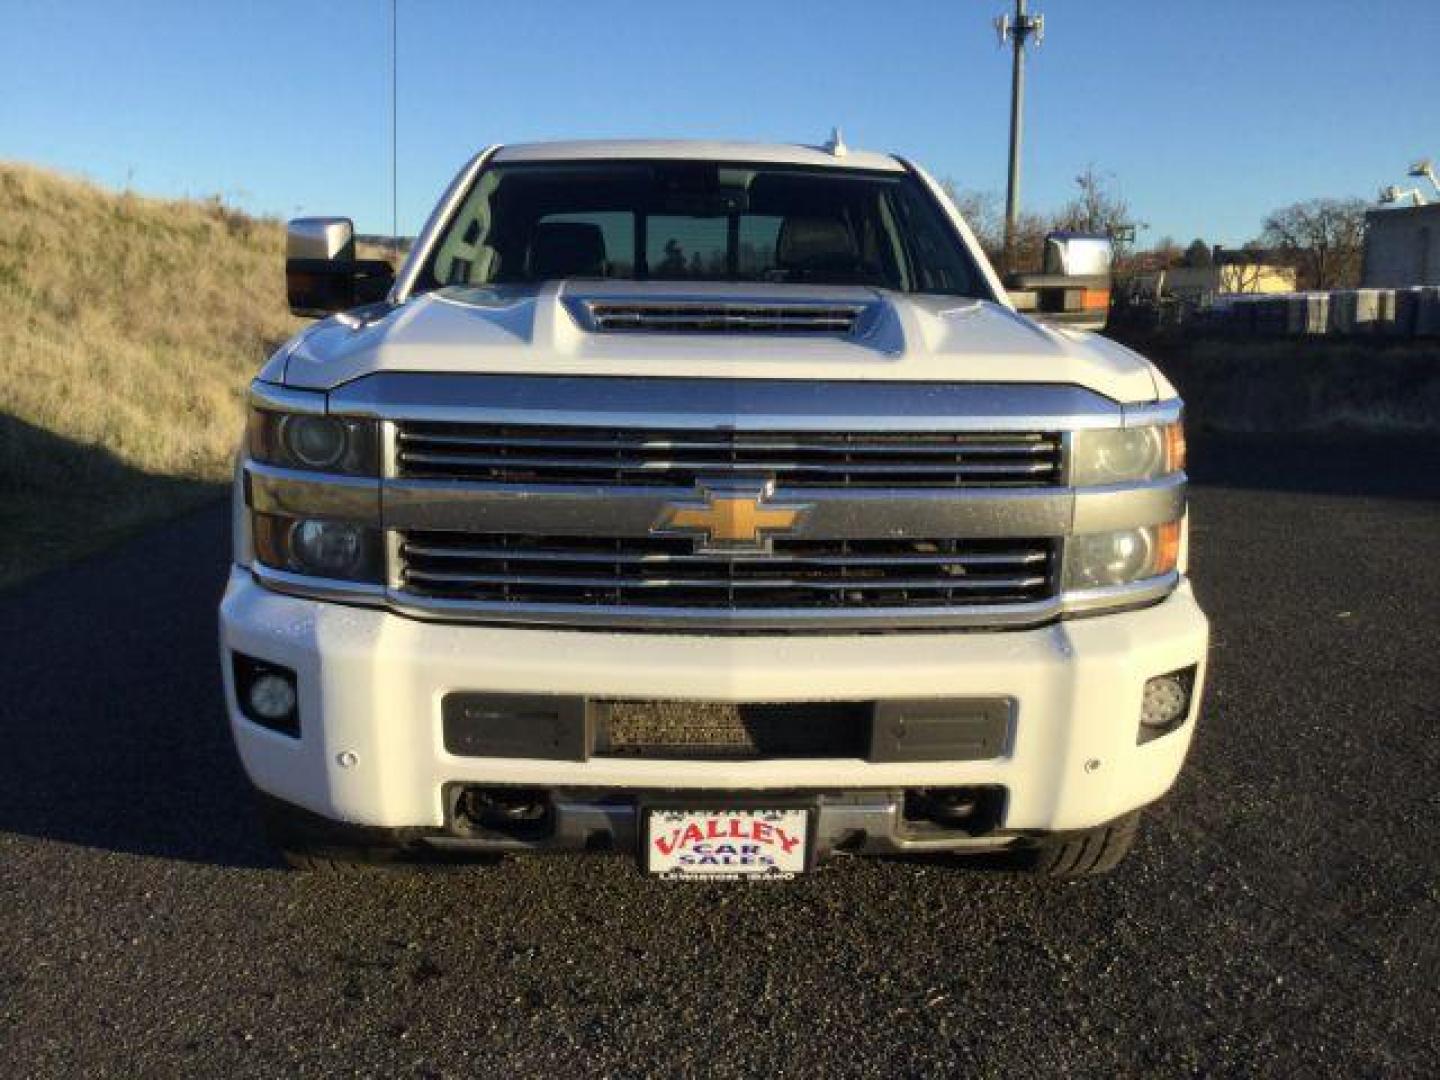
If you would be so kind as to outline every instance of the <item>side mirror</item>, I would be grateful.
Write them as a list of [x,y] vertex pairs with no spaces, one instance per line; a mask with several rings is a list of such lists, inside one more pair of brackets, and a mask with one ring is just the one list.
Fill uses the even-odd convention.
[[287,225],[286,275],[287,292],[290,309],[296,315],[318,317],[383,300],[394,283],[394,270],[387,261],[355,258],[354,222],[347,218],[302,218],[291,220]]
[[1043,323],[1085,330],[1101,330],[1106,325],[1111,301],[1113,242],[1108,236],[1053,231],[1045,239],[1043,272],[1011,274],[1005,282],[1014,307]]

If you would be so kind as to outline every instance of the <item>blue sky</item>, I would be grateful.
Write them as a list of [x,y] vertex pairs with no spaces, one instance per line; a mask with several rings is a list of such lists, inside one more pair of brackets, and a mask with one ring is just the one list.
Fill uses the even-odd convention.
[[[901,151],[965,188],[1004,190],[1009,65],[989,23],[1004,0],[832,0],[826,3],[540,2],[400,0],[400,226],[416,230],[443,185],[471,152],[490,141],[642,135],[819,142],[837,122],[852,146]],[[1153,241],[1162,235],[1234,243],[1252,236],[1270,208],[1317,195],[1373,195],[1382,184],[1402,182],[1410,158],[1440,153],[1435,103],[1440,80],[1440,2],[1032,0],[1047,17],[1047,39],[1030,64],[1024,199],[1028,208],[1058,207],[1087,162],[1113,174]],[[165,195],[221,194],[246,208],[274,214],[347,213],[367,232],[389,229],[389,0],[199,3],[80,0],[0,0],[0,158],[38,162],[114,185]]]

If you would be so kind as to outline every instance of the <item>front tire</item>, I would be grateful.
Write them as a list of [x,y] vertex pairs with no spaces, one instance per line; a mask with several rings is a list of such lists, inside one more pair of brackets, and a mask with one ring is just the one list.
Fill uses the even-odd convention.
[[420,841],[427,830],[370,828],[336,822],[256,791],[258,814],[263,833],[281,860],[292,869],[321,874],[344,874],[380,870],[412,872],[444,867],[474,868],[494,865],[502,861],[499,856],[483,854],[454,857],[428,847]]
[[1143,812],[1136,810],[1105,825],[1081,832],[1066,834],[1045,844],[1034,852],[1027,869],[1036,876],[1053,879],[1072,879],[1105,874],[1114,869],[1130,851],[1138,834]]
[[328,825],[307,812],[272,799],[261,797],[258,808],[262,830],[269,844],[284,863],[292,869],[325,874],[351,873],[358,870],[401,865],[402,850],[394,846],[367,844],[342,838],[341,827]]

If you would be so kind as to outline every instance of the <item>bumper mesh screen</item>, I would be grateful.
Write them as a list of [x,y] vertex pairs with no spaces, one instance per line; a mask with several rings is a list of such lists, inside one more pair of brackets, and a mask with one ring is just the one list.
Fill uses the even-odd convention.
[[871,704],[866,702],[733,704],[721,703],[626,701],[596,702],[596,756],[682,759],[815,758],[864,758],[867,752]]

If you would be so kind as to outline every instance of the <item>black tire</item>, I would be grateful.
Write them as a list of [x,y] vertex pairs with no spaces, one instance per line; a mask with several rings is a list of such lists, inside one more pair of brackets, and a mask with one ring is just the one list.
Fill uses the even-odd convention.
[[277,852],[285,864],[292,870],[322,874],[351,874],[378,870],[415,869],[419,864],[403,861],[393,855],[375,856],[365,849],[334,849],[321,853],[277,848]]
[[1136,810],[1103,826],[1081,832],[1067,834],[1047,843],[1034,852],[1027,869],[1037,876],[1054,879],[1071,879],[1108,873],[1120,863],[1132,848],[1138,833],[1143,812]]
[[401,853],[399,848],[346,842],[339,827],[328,826],[307,812],[272,799],[262,798],[258,807],[261,826],[268,842],[285,864],[293,869],[319,873],[351,873],[361,869],[397,865]]
[[350,874],[377,870],[411,872],[450,867],[476,867],[500,863],[500,856],[448,857],[417,842],[424,829],[378,829],[337,823],[257,792],[260,823],[266,838],[284,863],[293,869],[317,874]]

